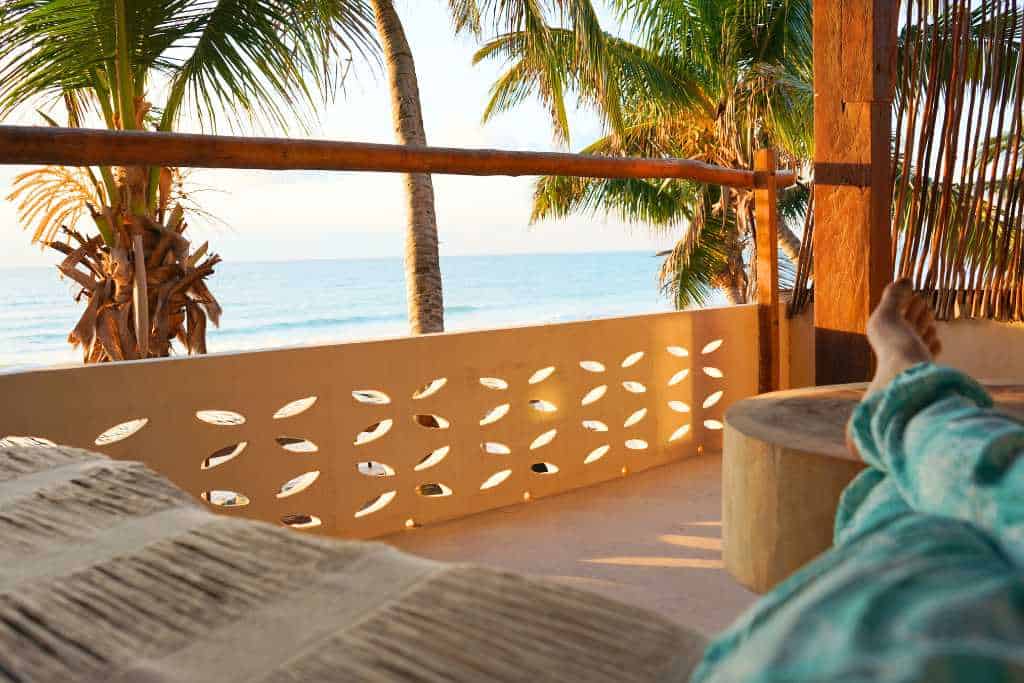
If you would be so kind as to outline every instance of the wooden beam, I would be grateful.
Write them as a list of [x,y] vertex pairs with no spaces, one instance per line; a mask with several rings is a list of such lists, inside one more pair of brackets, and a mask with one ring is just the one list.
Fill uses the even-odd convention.
[[869,379],[874,362],[865,335],[867,319],[892,275],[890,231],[891,178],[890,139],[898,4],[890,0],[818,0],[814,3],[815,165],[815,272],[816,380],[821,385]]
[[759,306],[759,391],[763,393],[777,390],[780,386],[780,347],[778,261],[778,192],[776,172],[776,155],[772,149],[757,150],[755,158],[755,191],[757,302]]
[[[0,126],[0,164],[90,166],[155,166],[282,170],[308,170],[428,173],[487,176],[556,175],[609,178],[679,178],[732,187],[753,187],[753,171],[720,167],[689,159],[650,159],[572,154],[427,147],[296,139],[218,136],[130,131],[44,127]],[[778,183],[784,187],[795,182],[794,173],[779,173]]]

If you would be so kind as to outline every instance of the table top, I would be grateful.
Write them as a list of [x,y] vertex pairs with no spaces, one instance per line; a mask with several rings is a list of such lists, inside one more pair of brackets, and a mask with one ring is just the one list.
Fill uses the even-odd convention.
[[[866,388],[866,383],[803,388],[770,393],[739,401],[729,408],[725,416],[726,426],[754,438],[791,449],[843,459],[854,459],[847,449],[845,441],[845,426]],[[1024,420],[1024,385],[993,381],[984,383],[992,394],[998,408]]]

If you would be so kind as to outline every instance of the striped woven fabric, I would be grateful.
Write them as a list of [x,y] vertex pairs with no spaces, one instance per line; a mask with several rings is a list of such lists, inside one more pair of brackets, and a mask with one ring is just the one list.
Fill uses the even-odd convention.
[[564,586],[474,566],[442,564],[409,556],[382,544],[331,540],[292,530],[215,515],[140,463],[116,461],[78,449],[39,446],[0,448],[0,680],[9,681],[631,681],[684,680],[703,647],[702,638],[649,612]]

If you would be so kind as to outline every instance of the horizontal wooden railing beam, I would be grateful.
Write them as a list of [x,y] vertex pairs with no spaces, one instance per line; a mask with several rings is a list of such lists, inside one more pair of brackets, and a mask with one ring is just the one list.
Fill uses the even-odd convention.
[[[718,167],[694,160],[592,156],[579,154],[426,147],[316,140],[226,136],[54,127],[0,126],[0,164],[86,166],[161,166],[207,168],[389,172],[447,174],[485,176],[493,175],[512,176],[553,175],[606,178],[677,178],[733,187],[754,187],[754,171]],[[777,184],[783,188],[796,182],[793,172],[777,173]]]

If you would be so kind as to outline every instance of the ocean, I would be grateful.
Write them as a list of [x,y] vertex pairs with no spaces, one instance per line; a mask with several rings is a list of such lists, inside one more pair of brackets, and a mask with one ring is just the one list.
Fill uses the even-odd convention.
[[[225,310],[220,327],[208,329],[208,351],[220,352],[400,336],[408,333],[402,260],[398,259],[354,259],[277,262],[224,262],[207,282]],[[568,321],[671,310],[671,304],[657,291],[656,276],[660,260],[647,252],[454,256],[442,258],[447,331]],[[67,335],[81,314],[82,306],[71,299],[75,288],[49,267],[0,268],[0,368],[35,367],[80,362],[80,354],[67,344]]]

